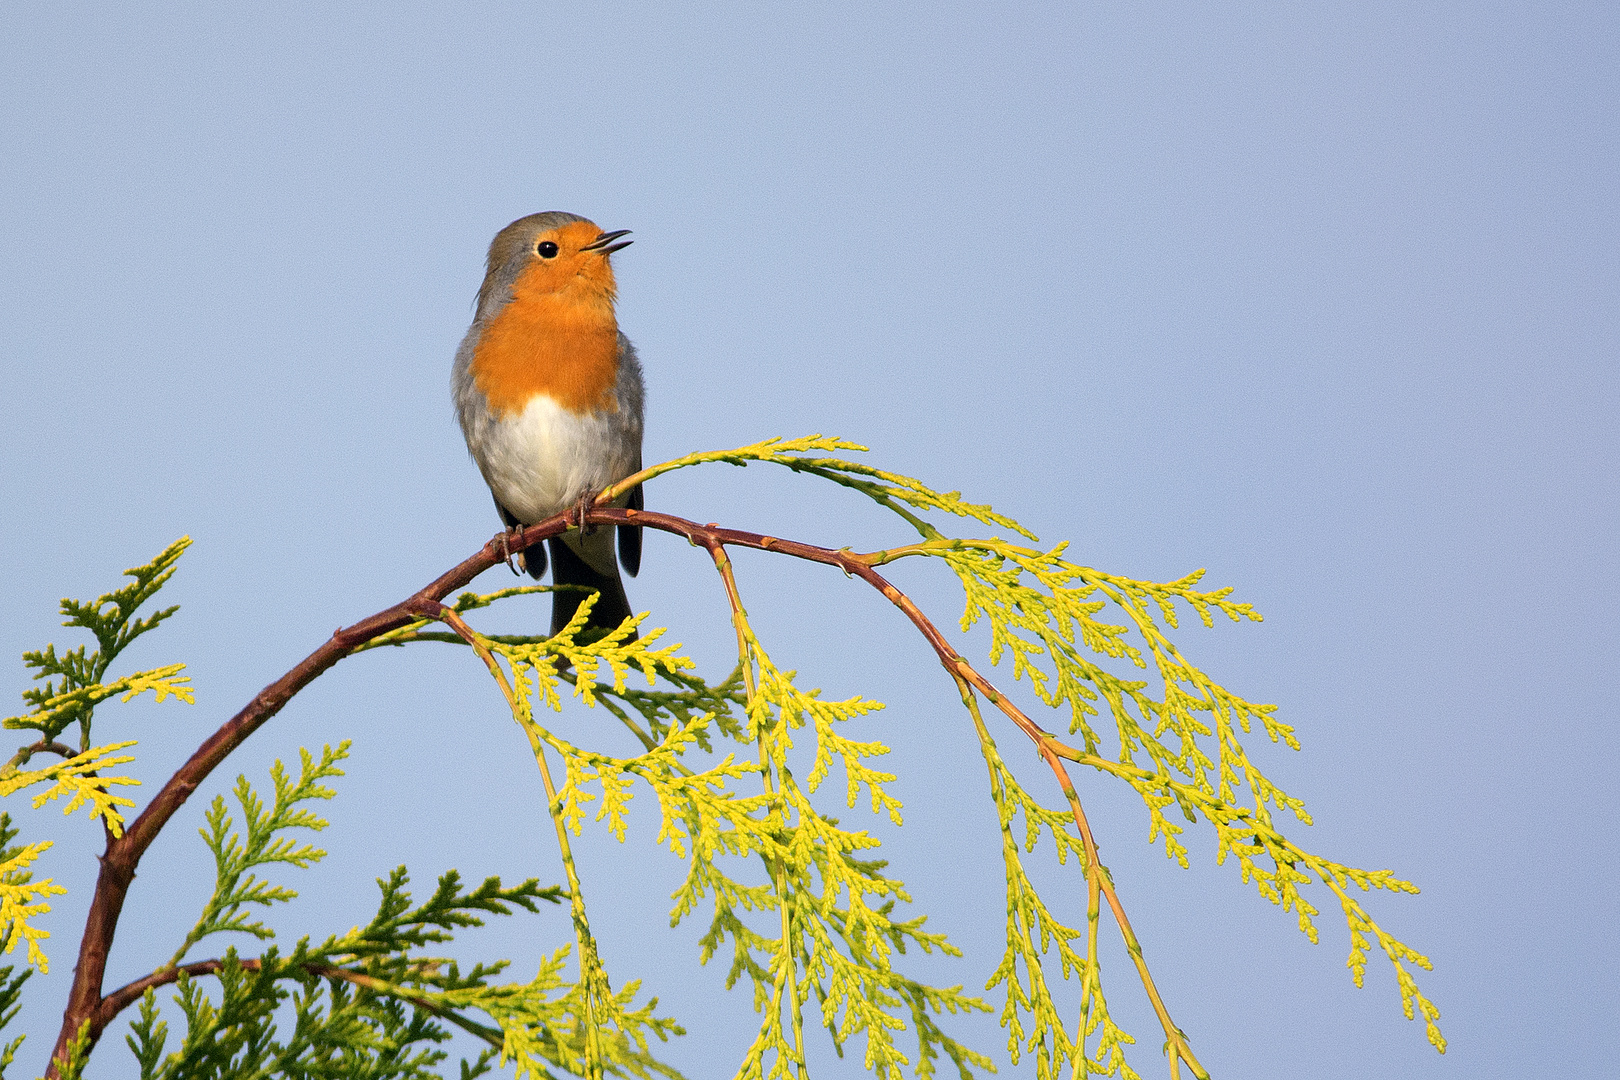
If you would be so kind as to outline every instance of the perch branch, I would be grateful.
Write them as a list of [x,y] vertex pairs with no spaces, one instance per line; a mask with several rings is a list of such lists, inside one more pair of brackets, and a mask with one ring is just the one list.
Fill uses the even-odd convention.
[[[92,1047],[119,1009],[105,1007],[124,991],[103,998],[102,990],[108,957],[126,896],[142,856],[173,816],[211,772],[302,689],[336,663],[378,637],[425,619],[445,622],[467,641],[469,630],[442,605],[444,598],[508,556],[565,531],[572,526],[639,525],[678,535],[709,551],[723,571],[729,569],[723,547],[732,546],[767,551],[836,567],[871,584],[904,613],[932,647],[949,674],[965,682],[1001,710],[1033,742],[1067,794],[1093,868],[1100,872],[1096,847],[1061,759],[1074,753],[1043,730],[960,656],[913,601],[873,569],[883,553],[862,555],[751,532],[706,525],[668,514],[610,507],[601,502],[615,493],[611,488],[571,523],[563,513],[514,533],[500,532],[476,553],[411,596],[347,628],[340,628],[309,656],[265,689],[200,745],[187,762],[178,769],[121,837],[109,839],[89,912],[63,1023],[46,1077],[57,1080],[69,1043],[86,1023]],[[1157,994],[1113,886],[1102,873],[1097,880],[1120,926],[1171,1046],[1204,1076]]]

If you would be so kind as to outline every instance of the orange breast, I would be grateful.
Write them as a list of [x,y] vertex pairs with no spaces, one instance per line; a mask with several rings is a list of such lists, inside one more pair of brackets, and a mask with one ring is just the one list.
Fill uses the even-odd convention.
[[470,364],[474,382],[498,417],[518,414],[536,394],[546,394],[560,406],[576,413],[617,409],[612,392],[617,377],[618,335],[611,299],[589,291],[531,293],[520,279],[513,291],[514,297],[483,331]]

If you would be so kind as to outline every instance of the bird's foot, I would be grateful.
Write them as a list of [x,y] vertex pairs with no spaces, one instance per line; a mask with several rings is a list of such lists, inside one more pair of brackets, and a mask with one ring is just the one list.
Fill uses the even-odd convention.
[[521,576],[524,568],[522,564],[522,552],[514,553],[510,546],[510,538],[521,533],[523,527],[521,524],[503,530],[501,534],[502,559],[515,576]]
[[595,526],[586,527],[585,518],[588,511],[595,504],[597,497],[601,494],[601,489],[588,489],[579,496],[571,515],[573,523],[577,525],[582,536],[589,535],[595,531]]

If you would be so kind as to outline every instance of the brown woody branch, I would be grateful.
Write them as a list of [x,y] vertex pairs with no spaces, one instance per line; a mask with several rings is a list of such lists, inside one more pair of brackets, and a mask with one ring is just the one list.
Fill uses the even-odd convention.
[[35,753],[53,753],[66,760],[78,756],[79,750],[61,743],[42,739],[32,744],[19,748],[15,755],[1,768],[19,767],[27,763]]
[[[88,1020],[91,1047],[117,1015],[150,987],[174,982],[181,970],[194,975],[218,972],[221,962],[216,960],[159,970],[108,995],[101,994],[107,961],[127,893],[143,854],[172,817],[214,769],[304,687],[368,641],[422,619],[445,620],[444,598],[508,556],[563,532],[582,518],[574,508],[516,533],[498,533],[480,551],[406,599],[334,634],[300,663],[269,686],[207,739],[168,781],[121,837],[108,839],[86,925],[63,1023],[45,1078],[57,1080],[69,1043]],[[936,626],[906,596],[873,568],[879,558],[690,520],[662,513],[613,508],[599,503],[583,511],[584,526],[639,525],[682,536],[724,562],[723,547],[734,546],[772,552],[837,567],[869,583],[898,607],[924,636],[952,678],[982,693],[1033,741],[1070,799],[1091,865],[1097,868],[1095,843],[1057,749],[1062,746],[1004,696],[956,652]],[[1203,1075],[1157,996],[1137,948],[1133,953],[1170,1042]],[[1104,876],[1101,887],[1124,933],[1135,944],[1117,897]],[[466,1027],[467,1022],[427,1001],[407,1000]],[[338,967],[313,973],[354,981],[366,978]],[[258,961],[242,960],[242,967],[252,970]]]
[[127,894],[142,856],[171,818],[209,774],[304,687],[367,641],[423,618],[438,618],[444,597],[471,582],[479,574],[503,561],[507,547],[516,552],[566,529],[562,514],[524,530],[519,540],[500,533],[480,551],[406,599],[350,627],[341,628],[299,664],[265,689],[200,745],[188,761],[179,768],[120,838],[109,838],[86,923],[63,1024],[46,1073],[47,1080],[57,1079],[70,1042],[87,1020],[91,1047],[116,1013],[104,1013],[102,990],[107,960]]

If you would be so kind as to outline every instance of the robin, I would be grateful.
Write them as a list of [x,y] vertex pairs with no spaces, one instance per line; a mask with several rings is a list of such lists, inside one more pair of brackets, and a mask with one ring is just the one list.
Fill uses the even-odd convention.
[[[640,470],[643,429],[643,379],[635,348],[617,326],[615,310],[616,286],[609,256],[630,244],[626,230],[607,232],[581,217],[561,211],[521,217],[498,232],[491,245],[473,322],[455,356],[452,383],[455,406],[468,448],[492,493],[502,522],[514,531],[576,506],[582,514],[602,489]],[[616,628],[632,614],[619,573],[619,561],[632,577],[640,570],[641,527],[619,526],[616,561],[611,530],[578,528],[548,540],[555,586],[551,633],[556,634],[571,620],[590,589],[600,594],[586,624],[596,635]],[[536,545],[514,556],[517,563],[538,581],[548,568],[545,548]],[[644,500],[639,484],[614,504],[640,509]]]

